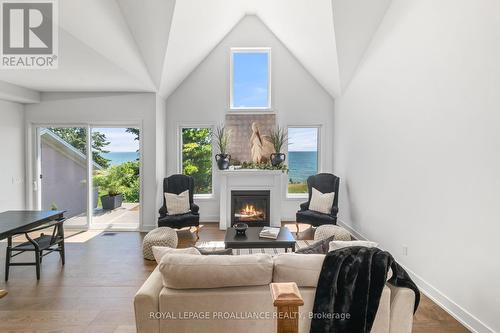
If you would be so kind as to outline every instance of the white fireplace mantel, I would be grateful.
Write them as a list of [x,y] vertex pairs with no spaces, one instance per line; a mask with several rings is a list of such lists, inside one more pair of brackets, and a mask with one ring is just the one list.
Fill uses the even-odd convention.
[[281,227],[281,198],[283,182],[285,178],[286,174],[279,170],[266,170],[244,169],[230,170],[218,171],[220,186],[220,229],[224,230],[231,226],[231,191],[238,190],[266,190],[270,191],[270,224],[277,227]]

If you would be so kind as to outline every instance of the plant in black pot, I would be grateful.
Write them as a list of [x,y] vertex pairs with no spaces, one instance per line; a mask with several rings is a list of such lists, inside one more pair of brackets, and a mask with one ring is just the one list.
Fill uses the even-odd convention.
[[227,149],[229,145],[230,139],[230,131],[225,128],[224,124],[220,124],[215,130],[213,134],[213,139],[219,151],[219,153],[215,155],[215,157],[219,170],[225,170],[229,168],[230,164],[231,156],[227,153]]
[[285,154],[281,152],[283,147],[288,141],[288,134],[286,130],[278,126],[270,133],[270,139],[273,145],[275,152],[270,155],[271,164],[276,167],[279,166],[285,162],[286,156]]
[[108,194],[103,196],[101,196],[101,200],[102,206],[104,210],[113,210],[117,208],[121,207],[123,200],[123,194],[119,191],[118,187],[112,186],[111,185],[108,189]]

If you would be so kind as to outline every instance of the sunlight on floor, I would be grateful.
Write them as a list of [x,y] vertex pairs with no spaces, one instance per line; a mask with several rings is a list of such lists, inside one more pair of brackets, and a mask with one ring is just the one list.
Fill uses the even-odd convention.
[[65,242],[68,243],[84,243],[103,233],[103,230],[90,230],[86,231],[81,231],[72,235],[66,236],[65,238]]
[[[123,203],[121,207],[113,210],[104,210],[100,208],[96,208],[93,212],[92,221],[93,226],[104,227],[116,227],[133,228],[139,225],[140,217],[140,204],[136,203]],[[87,213],[83,213],[67,219],[65,225],[73,227],[84,227],[87,222]]]

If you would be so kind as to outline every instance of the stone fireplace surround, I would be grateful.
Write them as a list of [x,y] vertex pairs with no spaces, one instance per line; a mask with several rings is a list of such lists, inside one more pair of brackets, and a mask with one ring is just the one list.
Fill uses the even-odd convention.
[[224,230],[231,226],[231,191],[246,191],[265,190],[270,191],[270,212],[269,217],[271,226],[277,227],[281,227],[281,197],[283,185],[286,179],[286,174],[278,170],[265,170],[239,169],[237,170],[228,170],[218,171],[220,182],[220,216],[219,229]]

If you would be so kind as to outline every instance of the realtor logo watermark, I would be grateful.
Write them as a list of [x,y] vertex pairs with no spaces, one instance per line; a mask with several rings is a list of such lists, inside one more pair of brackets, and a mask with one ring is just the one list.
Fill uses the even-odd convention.
[[0,0],[1,8],[0,16],[1,20],[1,60],[0,67],[3,69],[53,69],[58,67],[58,21],[57,0]]

